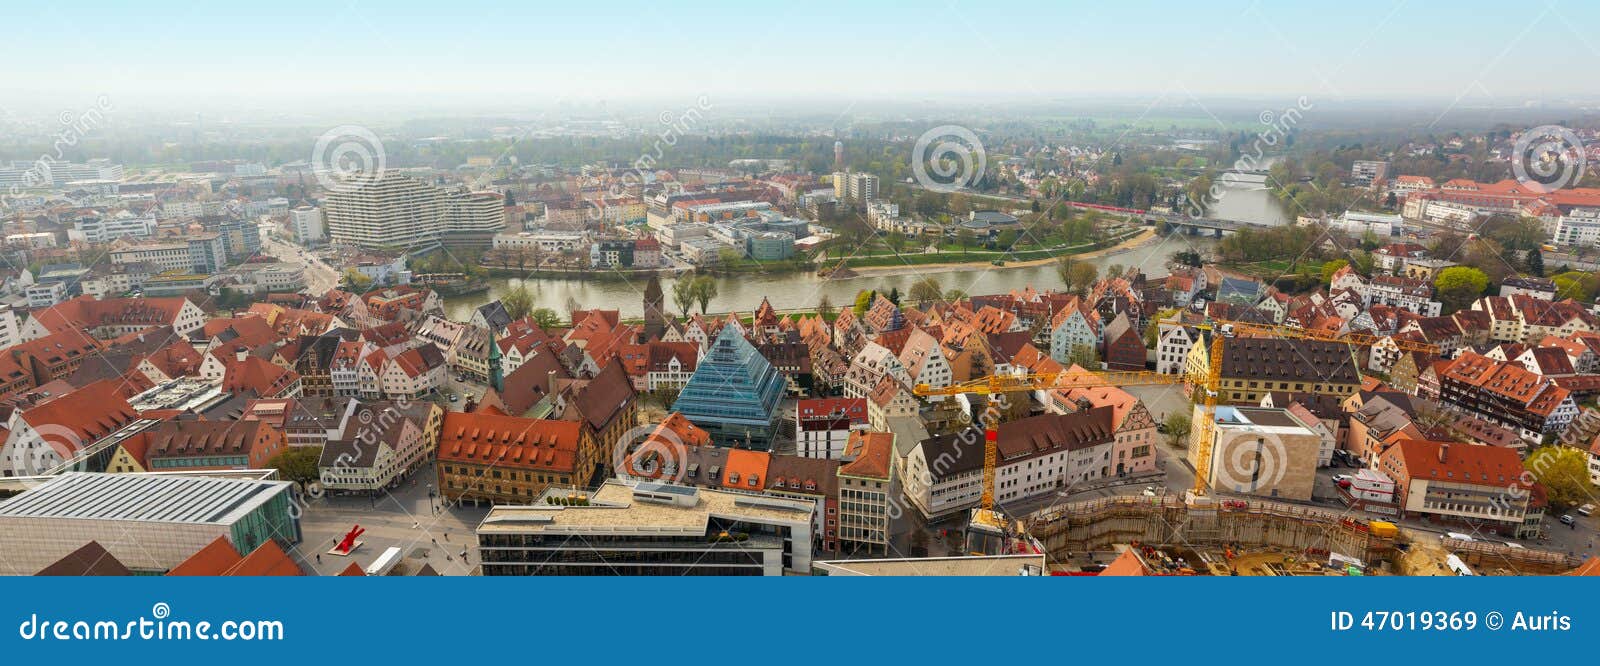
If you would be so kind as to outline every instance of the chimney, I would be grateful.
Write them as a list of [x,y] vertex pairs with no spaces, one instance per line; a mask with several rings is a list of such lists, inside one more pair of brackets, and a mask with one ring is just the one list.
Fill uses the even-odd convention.
[[1449,444],[1441,442],[1439,446],[1438,455],[1438,460],[1441,464],[1446,462],[1447,455]]
[[242,347],[236,350],[236,361],[243,362],[247,358],[248,354],[248,350]]
[[547,373],[547,382],[544,388],[546,393],[552,392],[554,387],[554,382],[556,378],[556,370],[549,370]]

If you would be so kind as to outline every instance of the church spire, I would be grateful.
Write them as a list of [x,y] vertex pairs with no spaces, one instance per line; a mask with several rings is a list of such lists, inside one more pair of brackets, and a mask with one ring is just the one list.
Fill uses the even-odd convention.
[[492,326],[488,330],[488,360],[490,385],[497,394],[503,393],[503,378],[501,356],[497,340],[496,332]]

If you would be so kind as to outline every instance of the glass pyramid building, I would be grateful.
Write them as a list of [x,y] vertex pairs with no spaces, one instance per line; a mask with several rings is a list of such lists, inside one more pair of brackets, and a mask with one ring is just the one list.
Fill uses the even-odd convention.
[[785,388],[785,378],[732,326],[724,326],[674,403],[673,410],[681,413],[697,426],[707,431],[716,445],[766,450],[770,449],[777,422],[777,409]]

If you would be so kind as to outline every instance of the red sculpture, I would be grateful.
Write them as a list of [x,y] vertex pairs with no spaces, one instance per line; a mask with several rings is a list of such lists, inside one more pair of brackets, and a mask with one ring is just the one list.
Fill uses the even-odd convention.
[[349,554],[350,550],[354,547],[357,537],[364,533],[365,530],[358,525],[354,525],[335,548],[336,551],[342,554]]

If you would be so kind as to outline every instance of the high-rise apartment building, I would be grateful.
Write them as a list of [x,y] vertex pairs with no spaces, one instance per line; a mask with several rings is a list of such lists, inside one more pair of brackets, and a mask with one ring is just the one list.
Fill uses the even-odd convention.
[[879,180],[877,176],[869,173],[855,172],[834,172],[833,179],[836,198],[842,201],[848,201],[860,204],[865,204],[877,200],[879,192]]
[[333,242],[368,248],[418,248],[432,246],[438,242],[445,220],[445,198],[439,188],[392,171],[386,171],[374,176],[355,180],[329,194],[324,201],[324,211],[328,232]]
[[468,246],[485,247],[492,245],[495,234],[503,231],[506,224],[505,203],[504,195],[496,192],[460,192],[447,195],[445,210],[446,217],[441,240],[446,245],[456,247]]
[[291,228],[297,241],[303,244],[313,244],[327,239],[322,209],[312,206],[299,206],[290,211]]

